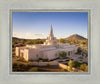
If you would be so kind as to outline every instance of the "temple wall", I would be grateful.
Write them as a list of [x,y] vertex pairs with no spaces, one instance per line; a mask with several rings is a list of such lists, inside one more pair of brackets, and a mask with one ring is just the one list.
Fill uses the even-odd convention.
[[27,62],[29,58],[29,51],[30,50],[26,49],[24,51],[24,58]]
[[37,50],[29,49],[29,58],[27,59],[30,59],[37,60],[39,56],[38,51]]
[[47,56],[48,59],[51,60],[57,58],[56,56],[57,52],[58,51],[54,52],[56,51],[52,51],[48,52],[50,51],[46,52]]
[[20,55],[20,47],[16,47],[16,52],[15,50],[16,56],[18,56]]

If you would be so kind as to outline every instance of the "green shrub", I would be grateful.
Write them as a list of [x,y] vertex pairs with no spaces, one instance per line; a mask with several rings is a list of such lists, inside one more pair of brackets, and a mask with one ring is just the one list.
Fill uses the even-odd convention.
[[80,67],[80,69],[86,72],[88,71],[88,66],[85,64],[81,64]]
[[77,53],[77,54],[81,54],[82,53],[82,49],[79,47],[78,46]]
[[61,51],[59,54],[60,57],[65,58],[67,54],[66,53],[65,51]]
[[80,67],[80,65],[83,63],[80,63],[76,61],[75,60],[74,65],[75,68]]
[[71,59],[68,63],[69,69],[71,72],[73,65],[74,67],[74,63]]

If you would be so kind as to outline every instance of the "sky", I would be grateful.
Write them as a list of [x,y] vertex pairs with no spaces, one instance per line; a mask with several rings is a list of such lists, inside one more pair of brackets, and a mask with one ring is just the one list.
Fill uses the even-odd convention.
[[50,30],[51,24],[52,24],[54,35],[57,39],[61,38],[65,38],[69,36],[74,34],[78,34],[87,38],[87,34],[88,22],[88,13],[86,12],[13,12],[12,15],[12,19],[13,33],[13,37],[23,38],[28,39],[40,39],[38,38],[42,39],[47,38],[50,32]]

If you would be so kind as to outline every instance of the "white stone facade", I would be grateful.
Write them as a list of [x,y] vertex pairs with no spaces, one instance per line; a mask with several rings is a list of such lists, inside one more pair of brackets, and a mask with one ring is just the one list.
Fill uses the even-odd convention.
[[59,57],[59,52],[64,51],[67,53],[67,56],[70,55],[74,54],[77,50],[77,46],[73,45],[65,44],[61,44],[57,43],[57,41],[53,34],[53,30],[51,25],[51,31],[49,36],[46,41],[46,42],[43,43],[45,44],[40,44],[36,45],[38,44],[34,45],[27,45],[23,47],[16,47],[16,56],[19,56],[24,57],[24,58],[27,62],[29,59],[36,60],[40,58],[45,59],[46,59],[50,60],[55,59]]

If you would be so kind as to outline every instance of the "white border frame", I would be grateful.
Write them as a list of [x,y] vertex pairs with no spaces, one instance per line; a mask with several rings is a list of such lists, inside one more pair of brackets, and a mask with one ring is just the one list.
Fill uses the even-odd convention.
[[[21,1],[13,0],[1,0],[0,3],[0,73],[0,83],[3,84],[38,84],[85,84],[100,84],[100,58],[99,54],[100,46],[99,42],[100,42],[100,22],[100,4],[99,0],[52,0],[54,1],[50,0],[19,0]],[[86,75],[52,75],[35,75],[37,74],[31,75],[22,75],[24,74],[18,75],[13,75],[9,74],[9,39],[9,10],[11,9],[89,9],[91,12],[91,73],[88,75],[84,74]]]

